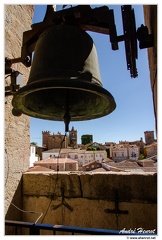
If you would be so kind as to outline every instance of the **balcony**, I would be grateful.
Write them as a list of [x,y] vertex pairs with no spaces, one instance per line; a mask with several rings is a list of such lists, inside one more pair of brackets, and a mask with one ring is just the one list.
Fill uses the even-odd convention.
[[60,225],[46,224],[40,224],[38,223],[36,224],[29,222],[12,221],[6,220],[5,223],[6,228],[8,226],[13,227],[12,230],[14,235],[23,235],[24,229],[27,229],[25,235],[45,235],[42,233],[46,230],[45,236],[46,235],[48,230],[49,235],[56,235],[61,233],[63,235],[69,234],[73,235],[75,234],[102,235],[118,235],[119,233],[119,231],[111,230],[100,229],[90,228],[85,228],[69,226]]
[[[12,231],[10,228],[10,232],[12,232],[12,235],[59,235],[70,235],[68,234],[75,235],[151,235],[156,233],[140,233],[136,231],[128,232],[114,230],[110,230],[93,228],[85,228],[69,226],[60,225],[46,224],[40,224],[38,223],[36,224],[29,222],[12,221],[6,220],[5,223],[5,227],[12,227]],[[24,230],[28,229],[27,230],[27,231]]]
[[[157,233],[157,174],[152,172],[144,172],[136,173],[126,172],[118,173],[108,172],[104,173],[70,172],[60,172],[56,173],[50,172],[27,172],[23,174],[21,186],[21,196],[14,198],[10,205],[6,219],[6,234],[20,234],[21,232],[26,235],[35,234],[41,235],[58,234],[90,234],[99,235],[104,234],[108,235],[112,234],[116,235],[124,229],[128,230],[142,228],[146,231],[150,230]],[[25,211],[19,217],[20,211],[13,206],[15,204],[19,208]]]

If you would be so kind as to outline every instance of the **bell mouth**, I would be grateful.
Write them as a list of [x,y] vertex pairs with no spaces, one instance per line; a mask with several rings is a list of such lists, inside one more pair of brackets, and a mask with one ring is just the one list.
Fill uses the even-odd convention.
[[54,80],[50,80],[34,82],[23,87],[19,90],[15,94],[12,101],[12,105],[17,112],[23,113],[32,117],[50,120],[63,121],[63,119],[67,105],[71,119],[71,121],[77,121],[88,120],[102,117],[107,115],[111,113],[116,108],[116,104],[114,99],[110,92],[98,85],[90,82],[86,82],[82,80],[60,79]]

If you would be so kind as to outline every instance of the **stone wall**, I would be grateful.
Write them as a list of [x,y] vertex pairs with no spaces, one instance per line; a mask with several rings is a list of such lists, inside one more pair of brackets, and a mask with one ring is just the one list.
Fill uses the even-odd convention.
[[157,143],[153,143],[155,144],[151,144],[147,146],[145,146],[144,151],[146,156],[148,157],[152,156],[157,155]]
[[[5,213],[7,219],[12,219],[16,220],[21,218],[21,212],[16,209],[11,205],[11,201],[19,207],[22,208],[21,189],[21,182],[22,172],[26,171],[29,166],[30,144],[29,124],[30,124],[28,116],[23,115],[19,117],[12,116],[12,96],[7,96],[5,106],[5,114],[4,118],[5,122],[5,151],[4,155],[5,159]],[[5,56],[11,59],[21,57],[21,48],[23,32],[31,29],[32,18],[34,10],[34,5],[4,5],[5,27]],[[12,66],[13,69],[18,71],[23,75],[24,85],[28,78],[29,70],[22,63],[17,63]],[[9,77],[5,79],[5,86],[8,86],[10,83],[10,79]]]
[[157,108],[157,68],[157,5],[144,5],[144,14],[145,24],[148,28],[149,29],[149,33],[153,34],[154,40],[154,46],[150,48],[148,48],[148,56],[150,73],[151,89],[152,89],[153,103],[155,116],[156,132],[156,136],[157,134],[157,115],[158,117]]
[[[56,173],[32,173],[28,172],[23,174],[23,199],[24,209],[27,211],[33,211],[42,212],[43,216],[39,219],[38,223],[44,223],[85,227],[120,230],[124,228],[129,229],[142,228],[146,230],[151,229],[149,230],[157,229],[157,178],[155,173],[109,173],[69,173],[60,172]],[[37,214],[24,214],[24,221],[35,222],[39,215]],[[115,211],[115,205],[118,206],[119,213]],[[47,231],[46,234],[50,234]]]
[[45,146],[48,150],[57,148],[58,150],[62,144],[62,148],[66,148],[68,143],[69,139],[70,138],[66,137],[66,141],[63,141],[64,137],[64,135],[63,135],[59,132],[56,134],[53,133],[52,135],[50,132],[51,131],[42,131],[42,146]]
[[146,145],[148,145],[154,143],[155,139],[154,138],[154,131],[145,131],[144,133],[145,137],[145,141]]

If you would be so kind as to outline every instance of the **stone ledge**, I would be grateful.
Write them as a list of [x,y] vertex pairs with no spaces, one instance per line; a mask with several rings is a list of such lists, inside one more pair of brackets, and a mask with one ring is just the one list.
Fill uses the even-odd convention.
[[157,199],[157,174],[153,173],[145,173],[147,172],[139,173],[99,173],[93,173],[81,172],[77,173],[71,172],[47,173],[29,172],[23,173],[23,194],[26,196],[34,196],[59,197],[63,195],[68,198],[76,198],[80,197],[90,199],[103,199],[107,200],[114,201],[116,197],[116,193],[118,196],[118,200],[124,202],[137,202],[156,203]]

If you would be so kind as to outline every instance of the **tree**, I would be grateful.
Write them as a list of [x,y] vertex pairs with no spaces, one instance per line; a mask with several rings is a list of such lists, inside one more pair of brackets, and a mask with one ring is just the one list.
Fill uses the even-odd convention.
[[37,142],[32,142],[29,144],[37,146]]

